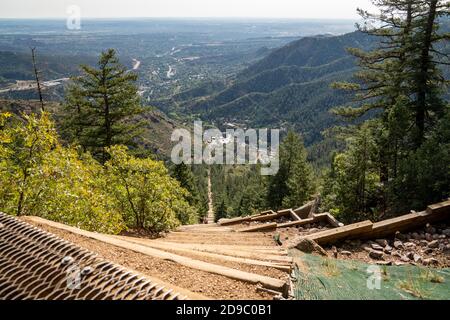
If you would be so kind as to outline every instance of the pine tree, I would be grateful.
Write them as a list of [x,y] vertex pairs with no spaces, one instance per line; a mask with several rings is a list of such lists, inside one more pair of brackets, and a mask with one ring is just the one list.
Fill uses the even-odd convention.
[[358,30],[379,40],[377,46],[369,51],[349,47],[348,52],[357,58],[360,69],[355,75],[356,81],[352,83],[336,83],[332,86],[336,88],[355,92],[354,102],[352,106],[335,108],[334,112],[344,117],[353,118],[360,117],[373,110],[389,110],[401,94],[407,94],[402,86],[405,85],[404,76],[405,60],[411,45],[412,18],[416,11],[413,6],[414,0],[376,0],[371,1],[379,7],[381,13],[373,14],[358,8],[359,13],[363,19],[363,23],[357,24]]
[[448,34],[439,32],[439,18],[446,14],[449,4],[438,0],[377,0],[372,2],[380,8],[380,14],[373,14],[360,10],[359,11],[365,22],[359,26],[359,30],[378,39],[378,45],[369,52],[358,49],[349,50],[357,59],[361,69],[355,75],[357,81],[353,83],[336,83],[334,87],[356,92],[354,102],[351,106],[335,108],[334,113],[352,119],[361,117],[373,110],[378,110],[375,121],[371,122],[374,143],[373,164],[377,169],[383,196],[377,205],[381,211],[387,211],[402,191],[401,181],[408,181],[414,178],[405,176],[413,173],[400,168],[409,158],[414,159],[414,154],[428,138],[432,136],[437,124],[447,108],[442,95],[446,80],[439,69],[442,57],[449,57],[437,50],[436,43],[449,38]]
[[181,187],[187,190],[189,194],[186,200],[188,201],[190,205],[195,206],[199,206],[200,201],[196,185],[194,176],[191,169],[185,164],[181,163],[182,164],[175,165],[172,176],[180,183]]
[[251,192],[249,192],[247,188],[243,193],[237,209],[238,216],[246,216],[251,215],[255,213],[254,203],[254,199]]
[[227,208],[226,204],[224,200],[223,199],[220,203],[220,205],[216,208],[215,217],[216,222],[220,220],[220,219],[227,218],[228,216]]
[[314,191],[312,175],[312,169],[311,165],[307,161],[307,154],[306,150],[302,144],[300,150],[297,157],[292,164],[291,173],[287,181],[287,186],[288,192],[287,196],[283,200],[283,206],[287,208],[291,208],[295,207],[300,206],[306,202]]
[[364,124],[357,134],[347,139],[348,146],[346,151],[334,156],[331,170],[325,180],[325,186],[323,192],[323,209],[328,210],[344,222],[350,222],[359,221],[367,218],[376,220],[378,218],[377,206],[379,199],[379,172],[377,164],[376,147],[374,131],[377,127],[377,121],[371,121]]
[[306,151],[300,137],[290,130],[280,146],[279,155],[280,167],[278,173],[269,179],[267,194],[267,203],[270,208],[275,209],[280,209],[283,205],[292,206],[301,205],[304,200],[308,198],[311,192],[311,174],[312,170],[306,159]]
[[109,158],[105,149],[113,145],[122,144],[132,147],[134,138],[139,134],[139,128],[143,123],[136,121],[136,116],[142,113],[143,109],[140,105],[140,98],[137,92],[137,88],[134,83],[137,79],[137,75],[130,72],[119,63],[115,50],[110,49],[100,55],[97,69],[87,66],[81,66],[83,75],[72,80],[73,84],[69,87],[66,97],[64,126],[67,140],[80,145],[103,162]]
[[450,39],[450,33],[443,34],[439,32],[440,27],[439,23],[441,17],[449,15],[450,2],[437,0],[428,0],[422,2],[415,26],[416,30],[412,35],[411,43],[416,44],[409,53],[411,64],[408,71],[411,76],[411,90],[410,94],[414,97],[414,105],[415,125],[413,133],[413,139],[415,148],[419,148],[426,138],[427,132],[435,126],[439,118],[443,116],[446,105],[442,98],[445,82],[438,65],[446,63],[439,59],[443,56],[448,59],[449,55],[439,51],[436,46],[437,43]]

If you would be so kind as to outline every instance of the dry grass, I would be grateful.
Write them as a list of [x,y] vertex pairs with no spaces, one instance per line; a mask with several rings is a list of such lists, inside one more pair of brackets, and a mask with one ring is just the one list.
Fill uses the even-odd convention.
[[337,266],[336,261],[333,259],[327,258],[322,261],[321,265],[323,269],[323,273],[327,276],[331,277],[335,277],[341,274],[341,273],[338,267]]
[[420,277],[423,281],[435,283],[444,283],[445,281],[444,277],[441,276],[434,272],[429,269],[425,269],[421,271]]
[[416,278],[412,277],[412,275],[408,274],[407,280],[403,280],[398,282],[398,286],[399,288],[415,297],[421,299],[426,299],[429,295],[429,291],[424,288],[425,282],[423,278],[422,277]]

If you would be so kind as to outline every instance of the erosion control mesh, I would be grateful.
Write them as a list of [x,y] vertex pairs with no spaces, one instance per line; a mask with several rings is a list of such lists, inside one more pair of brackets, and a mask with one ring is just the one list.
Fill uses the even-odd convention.
[[401,266],[376,266],[357,261],[339,260],[304,254],[295,249],[290,252],[298,266],[295,270],[295,277],[294,288],[295,298],[301,300],[407,300],[422,299],[445,300],[450,299],[450,269],[431,269],[409,265]]
[[80,300],[177,300],[186,298],[179,294],[129,270],[99,258],[95,254],[32,226],[13,217],[0,213],[0,300],[34,300],[38,299],[51,300],[75,299]]

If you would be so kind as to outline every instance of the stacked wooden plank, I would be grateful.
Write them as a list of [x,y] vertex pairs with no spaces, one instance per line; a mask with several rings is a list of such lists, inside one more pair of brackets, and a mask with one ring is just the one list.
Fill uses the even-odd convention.
[[277,229],[277,223],[267,223],[265,224],[258,225],[251,227],[246,228],[244,229],[238,231],[240,232],[265,232],[272,231]]
[[310,217],[312,217],[312,212],[311,212],[316,202],[315,200],[307,203],[301,207],[295,209],[288,209],[282,210],[275,212],[271,210],[265,211],[255,215],[243,217],[239,217],[230,219],[222,219],[219,221],[219,225],[224,226],[228,226],[240,224],[247,222],[256,221],[269,221],[277,219],[281,217],[287,216],[291,216],[292,219],[296,221]]
[[[255,273],[247,272],[220,264],[213,263],[190,257],[194,250],[174,244],[166,244],[156,241],[101,234],[87,231],[50,221],[37,217],[26,217],[27,220],[33,222],[99,241],[113,246],[128,250],[159,259],[170,261],[186,267],[210,273],[224,276],[232,279],[260,285],[267,289],[274,290],[286,295],[288,287],[287,281]],[[216,254],[202,254],[207,258],[215,258],[231,262],[242,263],[275,268],[286,271],[291,268],[285,268],[290,266],[289,258],[280,256],[275,259],[271,258],[257,261],[253,258],[242,259],[238,257],[225,255],[222,257]],[[172,253],[173,250],[178,253]],[[196,253],[201,255],[201,252]]]
[[316,242],[320,245],[324,245],[333,243],[343,239],[358,238],[372,231],[373,223],[369,220],[358,223],[320,232],[305,237]]
[[[287,209],[276,212],[271,210],[262,212],[256,215],[244,217],[240,217],[231,219],[223,219],[219,221],[219,226],[229,226],[254,222],[266,222],[259,225],[252,226],[239,230],[239,232],[267,232],[282,228],[294,227],[307,225],[312,223],[325,222],[334,227],[340,227],[344,225],[336,220],[333,216],[328,213],[318,214],[313,213],[316,209],[318,200],[313,200],[296,209]],[[283,217],[289,217],[292,221],[281,223],[277,223],[273,221]]]

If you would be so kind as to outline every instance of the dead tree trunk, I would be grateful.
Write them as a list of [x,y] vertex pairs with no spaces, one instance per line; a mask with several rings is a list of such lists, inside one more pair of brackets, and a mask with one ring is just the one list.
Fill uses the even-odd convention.
[[39,73],[37,69],[36,60],[36,53],[35,55],[36,48],[31,48],[32,55],[32,59],[35,77],[37,85],[37,89],[38,91],[41,108],[41,111],[45,111],[42,93],[41,86],[40,87]]

